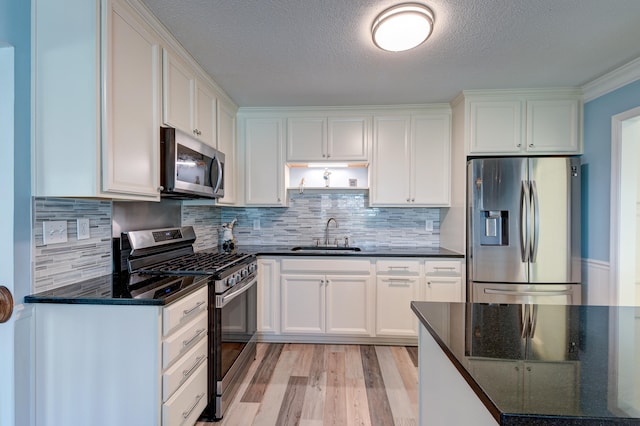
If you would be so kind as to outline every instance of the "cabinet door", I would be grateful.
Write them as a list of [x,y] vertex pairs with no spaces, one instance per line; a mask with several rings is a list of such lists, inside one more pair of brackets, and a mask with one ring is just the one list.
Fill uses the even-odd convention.
[[450,139],[450,117],[444,113],[437,115],[427,115],[413,116],[411,120],[411,127],[412,153],[411,157],[413,174],[412,179],[412,191],[411,203],[417,205],[440,206],[450,206],[450,172],[451,168]]
[[217,144],[216,138],[217,100],[213,91],[209,86],[202,82],[196,80],[195,97],[195,121],[194,125],[195,137],[210,146],[216,148]]
[[195,79],[192,72],[189,67],[165,49],[163,52],[163,122],[167,125],[177,128],[190,135],[193,135],[194,127],[194,115]]
[[105,17],[108,39],[104,52],[106,57],[105,80],[106,104],[103,110],[102,177],[102,191],[148,196],[156,201],[159,197],[159,144],[158,140],[159,118],[159,91],[160,53],[158,40],[151,31],[139,20],[135,18],[131,10],[117,2],[113,2]]
[[281,275],[281,330],[283,334],[291,333],[310,334],[323,334],[325,330],[325,275]]
[[285,202],[283,177],[284,171],[284,163],[282,155],[283,143],[283,120],[267,118],[247,118],[245,124],[245,174],[246,179],[245,193],[247,205],[284,206]]
[[469,111],[468,136],[470,142],[469,153],[480,154],[496,154],[519,153],[523,150],[524,130],[524,101],[516,99],[517,100],[470,100],[468,106]]
[[322,118],[289,118],[287,121],[287,161],[304,161],[327,160],[326,143],[326,119]]
[[377,280],[376,309],[376,336],[417,336],[417,319],[410,307],[410,301],[419,300],[419,279],[416,277],[390,277],[378,276]]
[[328,119],[328,127],[327,156],[329,160],[344,161],[368,161],[368,141],[369,135],[370,119],[366,117],[333,117]]
[[236,129],[236,109],[222,100],[218,102],[217,115],[217,148],[225,155],[224,176],[225,194],[223,198],[217,200],[217,204],[236,204],[237,198],[237,191],[236,186],[238,181],[237,174],[237,152]]
[[280,312],[279,293],[279,283],[278,262],[273,259],[258,259],[258,276],[257,299],[258,311],[257,315],[258,321],[257,328],[258,332],[262,333],[277,334],[279,330],[278,312]]
[[462,279],[453,277],[426,277],[426,290],[425,300],[432,302],[463,302]]
[[410,116],[392,116],[388,117],[374,117],[374,138],[372,166],[371,205],[407,205],[410,201],[409,132]]
[[328,275],[325,280],[326,292],[326,333],[331,334],[341,334],[371,336],[372,302],[371,294],[372,286],[370,277]]
[[538,153],[579,153],[579,100],[537,100],[527,102],[527,151]]

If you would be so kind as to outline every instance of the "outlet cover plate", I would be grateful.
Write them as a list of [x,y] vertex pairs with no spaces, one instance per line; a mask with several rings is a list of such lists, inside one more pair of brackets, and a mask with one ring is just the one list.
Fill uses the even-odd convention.
[[90,223],[88,218],[81,218],[77,219],[77,239],[80,240],[89,239],[90,237]]
[[46,245],[61,243],[67,242],[67,221],[43,221],[43,243]]

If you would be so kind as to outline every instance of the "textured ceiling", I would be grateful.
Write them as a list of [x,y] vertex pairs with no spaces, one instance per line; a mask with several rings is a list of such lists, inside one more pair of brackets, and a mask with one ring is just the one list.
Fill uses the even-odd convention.
[[310,106],[367,105],[448,102],[463,89],[523,88],[580,86],[640,56],[640,0],[429,0],[425,2],[436,14],[434,32],[427,42],[412,51],[395,53],[380,51],[371,42],[370,27],[376,15],[387,7],[403,1],[377,0],[142,0],[224,90],[241,106]]

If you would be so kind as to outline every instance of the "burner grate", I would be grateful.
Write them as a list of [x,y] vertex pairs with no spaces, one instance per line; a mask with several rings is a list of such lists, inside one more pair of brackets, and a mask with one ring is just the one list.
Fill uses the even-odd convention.
[[250,255],[238,253],[214,253],[198,252],[192,254],[181,256],[156,264],[150,265],[137,272],[152,274],[211,274],[218,273],[233,265],[241,262]]

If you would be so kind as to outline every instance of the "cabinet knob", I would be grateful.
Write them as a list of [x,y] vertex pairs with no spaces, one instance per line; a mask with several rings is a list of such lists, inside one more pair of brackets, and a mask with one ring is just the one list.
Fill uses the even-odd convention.
[[321,157],[326,158],[326,155],[324,154],[321,155],[323,156]]
[[160,186],[157,188],[158,192],[162,192],[165,188],[162,186]]
[[530,144],[529,145],[530,148],[534,147],[534,144],[532,143]]
[[523,145],[520,143],[518,143],[517,146],[519,148]]
[[415,202],[415,199],[413,198],[412,197],[411,202]]
[[407,198],[406,201],[409,202],[410,202],[410,198]]

